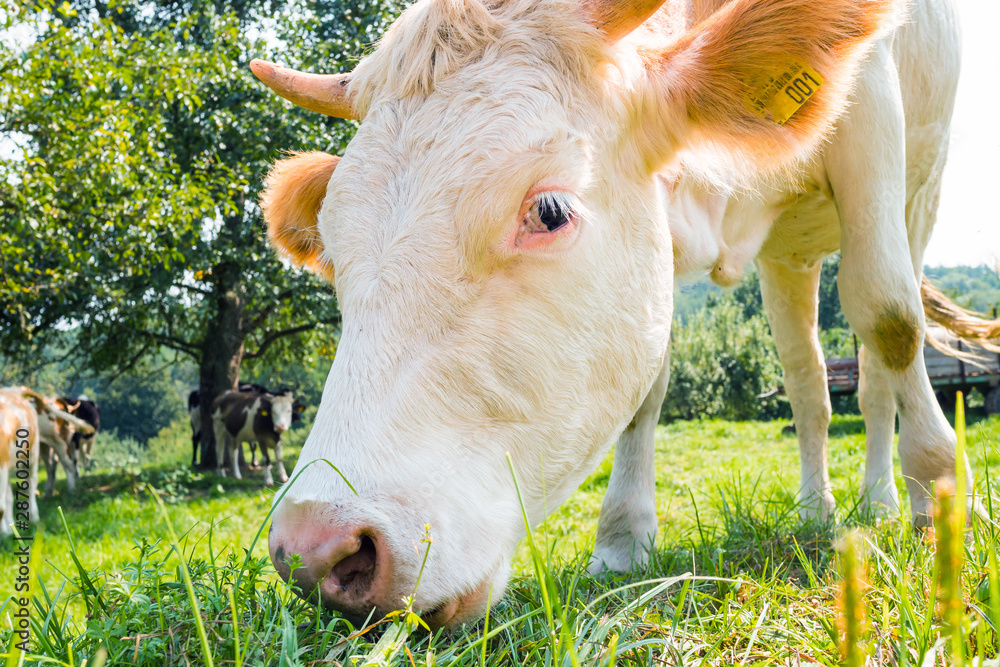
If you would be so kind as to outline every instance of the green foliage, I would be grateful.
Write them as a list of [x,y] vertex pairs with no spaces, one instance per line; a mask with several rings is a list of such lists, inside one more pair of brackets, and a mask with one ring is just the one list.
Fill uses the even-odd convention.
[[839,252],[826,258],[821,269],[821,274],[819,291],[818,322],[821,330],[840,329],[848,329],[849,325],[841,307],[837,278],[839,273],[840,257]]
[[968,266],[944,267],[925,267],[924,273],[935,285],[958,304],[979,312],[989,314],[995,308],[1000,307],[1000,278],[995,267],[982,265],[974,267]]
[[741,304],[731,297],[714,300],[705,308],[674,325],[671,346],[671,363],[669,388],[662,410],[662,416],[667,419],[722,418],[732,419],[767,418],[785,414],[787,404],[779,396],[757,397],[778,387],[782,380],[782,370],[764,317],[760,313],[746,317],[747,310],[753,308],[753,301]]
[[[244,359],[293,357],[299,344],[283,337],[330,339],[338,318],[334,295],[327,284],[278,260],[266,243],[257,197],[268,165],[285,150],[340,150],[353,133],[352,124],[291,108],[253,78],[247,66],[250,57],[271,57],[280,43],[280,61],[326,70],[341,69],[377,36],[397,7],[391,2],[286,3],[248,0],[239,3],[80,0],[55,7],[0,0],[5,28],[25,38],[0,44],[0,131],[16,140],[15,156],[0,160],[0,353],[13,360],[38,359],[49,345],[72,339],[73,358],[91,370],[128,368],[165,346],[201,362],[204,340],[220,333],[220,312],[228,306],[237,313],[225,334],[246,342]],[[352,25],[336,43],[319,36]]]
[[116,431],[119,436],[133,439],[143,444],[174,421],[186,417],[186,396],[181,397],[166,370],[144,374],[124,375],[111,384],[97,390],[90,396],[100,405],[103,430]]

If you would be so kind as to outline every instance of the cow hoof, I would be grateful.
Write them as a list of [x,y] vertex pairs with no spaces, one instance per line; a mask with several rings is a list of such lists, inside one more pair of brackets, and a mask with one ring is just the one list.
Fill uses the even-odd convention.
[[265,487],[270,487],[274,486],[274,484],[273,480],[265,480],[264,483]]
[[820,523],[825,523],[834,520],[836,503],[831,493],[827,490],[818,496],[814,495],[807,498],[804,497],[800,499],[799,515],[802,522],[807,523],[813,522]]
[[627,571],[644,567],[648,562],[650,553],[631,536],[624,536],[612,544],[596,546],[593,553],[587,570],[589,575],[598,575],[607,571],[616,572]]

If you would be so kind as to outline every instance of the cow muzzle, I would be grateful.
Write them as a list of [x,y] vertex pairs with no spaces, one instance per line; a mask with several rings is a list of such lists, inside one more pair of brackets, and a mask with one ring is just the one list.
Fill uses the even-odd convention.
[[[282,579],[291,584],[295,593],[306,600],[336,610],[358,627],[367,620],[378,621],[386,614],[403,606],[404,597],[413,593],[415,583],[403,571],[409,571],[405,564],[398,563],[382,529],[354,518],[348,519],[343,515],[353,513],[340,506],[313,500],[290,501],[286,497],[275,512],[269,535],[269,551],[272,562]],[[493,579],[491,575],[469,590],[459,591],[442,602],[417,610],[432,629],[458,624],[479,616],[487,606]]]
[[400,601],[387,599],[392,580],[392,557],[375,528],[355,523],[338,523],[335,519],[335,508],[318,501],[284,502],[275,515],[269,535],[269,550],[272,562],[280,576],[303,598],[336,609],[354,622],[363,621],[373,611],[388,611],[398,606]]

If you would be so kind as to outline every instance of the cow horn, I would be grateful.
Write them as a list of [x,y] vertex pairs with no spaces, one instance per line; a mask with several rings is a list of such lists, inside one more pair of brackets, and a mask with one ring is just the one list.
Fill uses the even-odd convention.
[[347,85],[350,80],[350,74],[321,75],[301,72],[279,66],[263,60],[256,59],[251,61],[250,67],[255,76],[280,96],[305,109],[330,116],[347,119],[357,119],[347,92]]
[[583,0],[583,5],[590,18],[590,22],[602,32],[608,42],[613,43],[628,35],[637,28],[658,10],[665,0]]

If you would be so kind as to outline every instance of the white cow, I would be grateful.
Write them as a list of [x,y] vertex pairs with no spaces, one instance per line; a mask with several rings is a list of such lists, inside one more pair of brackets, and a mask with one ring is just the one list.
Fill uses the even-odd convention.
[[[663,391],[672,306],[673,263],[667,199],[657,177],[687,148],[705,146],[747,175],[785,172],[812,152],[844,107],[855,73],[875,38],[893,28],[901,3],[890,0],[736,0],[690,30],[684,30],[681,1],[649,20],[663,0],[491,0],[419,0],[397,20],[378,47],[351,75],[317,76],[255,62],[254,72],[279,93],[308,109],[363,121],[342,158],[310,153],[277,163],[262,202],[272,241],[291,257],[335,281],[344,329],[315,424],[295,469],[302,474],[275,509],[269,542],[272,561],[287,579],[291,554],[302,556],[294,578],[304,595],[318,592],[324,603],[356,617],[397,608],[413,592],[423,555],[420,540],[428,523],[434,538],[415,598],[433,625],[450,625],[475,617],[502,594],[512,554],[525,529],[505,454],[513,461],[530,524],[539,522],[580,484],[622,433],[611,491],[623,499],[622,480],[639,480],[638,495],[652,498],[652,450],[644,444]],[[920,337],[919,302],[904,288],[862,295],[871,308],[897,314],[888,332],[904,345]],[[630,551],[647,542],[651,513],[629,532]],[[897,265],[900,248],[872,245],[881,266]],[[801,109],[781,95],[805,74]],[[607,507],[603,521],[628,526],[612,514],[639,505],[618,502]],[[334,471],[319,458],[335,464],[357,493]]]
[[[670,216],[677,274],[705,271],[720,285],[734,285],[754,258],[759,273],[765,307],[785,373],[785,385],[793,410],[801,451],[801,503],[804,516],[829,516],[834,509],[825,451],[831,412],[824,359],[817,331],[818,289],[822,259],[839,249],[843,253],[838,281],[844,313],[862,341],[859,401],[866,421],[867,453],[863,503],[877,513],[899,516],[899,498],[893,474],[892,440],[897,410],[900,418],[900,455],[915,521],[926,522],[931,513],[930,484],[942,477],[953,477],[955,435],[941,412],[924,369],[922,345],[924,326],[920,289],[924,252],[934,225],[959,69],[960,40],[951,0],[915,1],[907,23],[880,41],[861,68],[849,113],[841,120],[828,146],[792,174],[732,189],[690,174],[665,176],[663,183],[671,199]],[[619,520],[603,523],[595,555],[614,567],[627,563],[626,547],[633,549],[637,519],[648,518],[653,498],[634,499],[638,480],[627,476],[613,483],[605,500],[605,511]]]

